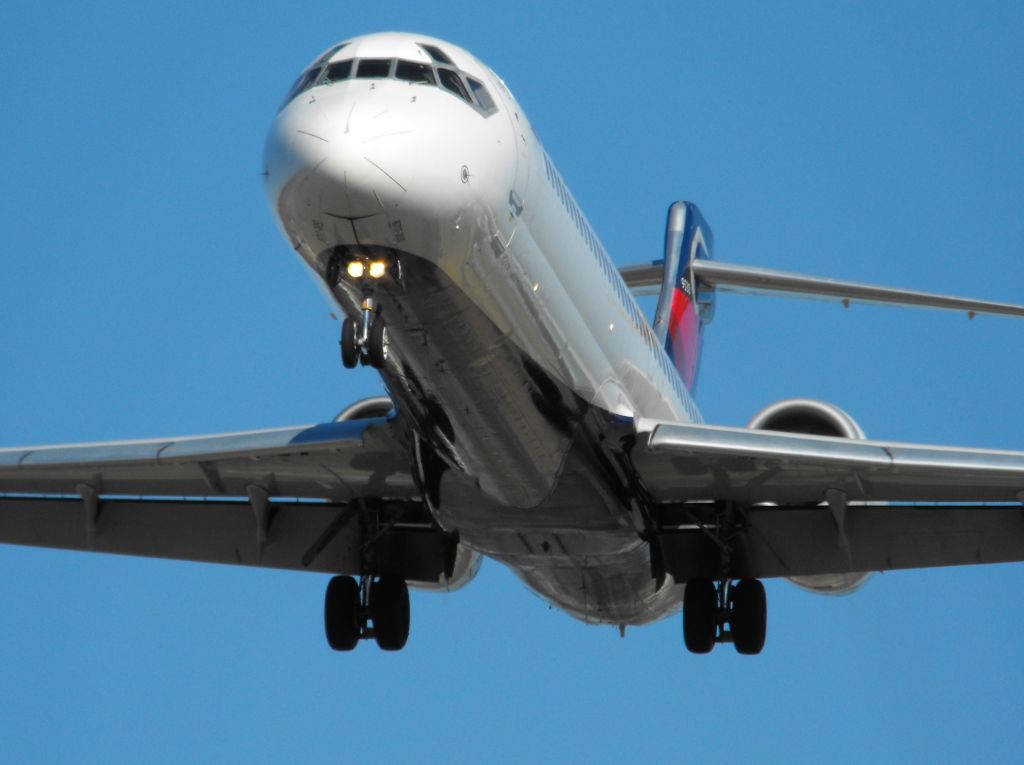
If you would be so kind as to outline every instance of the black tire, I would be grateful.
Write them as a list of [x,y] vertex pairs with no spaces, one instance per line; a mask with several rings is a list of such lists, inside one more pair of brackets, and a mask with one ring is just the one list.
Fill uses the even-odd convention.
[[407,583],[403,579],[391,577],[381,577],[370,586],[370,612],[373,623],[375,640],[382,650],[391,651],[401,650],[407,642],[410,626],[410,607]]
[[710,653],[715,644],[717,628],[717,594],[713,583],[706,579],[696,579],[687,582],[684,597],[683,623],[684,639],[687,649],[693,653],[704,654]]
[[356,322],[350,318],[346,318],[343,323],[340,342],[341,350],[341,357],[343,364],[346,368],[355,368],[359,359],[359,348],[357,342],[357,338],[358,328]]
[[734,646],[738,653],[745,655],[755,655],[760,653],[764,646],[766,637],[767,611],[766,594],[763,584],[758,580],[751,579],[741,581],[732,589],[730,623]]
[[369,360],[372,367],[379,369],[384,367],[388,357],[388,345],[389,339],[386,324],[378,314],[372,322],[367,343]]
[[335,576],[329,583],[326,591],[324,616],[326,637],[331,648],[337,651],[352,651],[358,643],[360,635],[360,593],[358,583],[350,576]]

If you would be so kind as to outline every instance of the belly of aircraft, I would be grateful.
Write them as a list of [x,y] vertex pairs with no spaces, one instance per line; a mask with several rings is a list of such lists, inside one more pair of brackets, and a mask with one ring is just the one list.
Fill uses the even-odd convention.
[[[430,222],[385,203],[380,212],[351,219],[326,213],[344,208],[314,177],[299,177],[280,195],[281,219],[295,222],[290,232],[300,254],[328,286],[333,297],[350,317],[359,317],[367,297],[388,328],[389,354],[381,373],[402,417],[409,417],[423,443],[448,465],[434,512],[443,527],[458,531],[463,543],[509,565],[533,590],[580,619],[609,623],[640,623],[659,618],[679,605],[678,588],[659,585],[652,579],[648,545],[642,541],[604,436],[616,418],[595,403],[594,395],[609,374],[605,357],[571,302],[558,294],[559,280],[547,271],[546,255],[530,244],[529,233],[496,217],[493,204],[468,204],[451,216]],[[342,265],[355,256],[386,259],[391,266],[387,277],[372,282],[347,279]]]

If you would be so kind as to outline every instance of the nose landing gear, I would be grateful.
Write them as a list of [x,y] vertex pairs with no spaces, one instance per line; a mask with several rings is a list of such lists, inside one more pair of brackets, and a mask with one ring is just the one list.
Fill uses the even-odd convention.
[[764,586],[758,579],[748,579],[733,583],[730,579],[715,583],[707,579],[696,579],[687,582],[684,597],[683,626],[685,644],[691,652],[703,654],[710,652],[716,643],[731,641],[739,654],[752,655],[760,653],[765,643],[767,610]]
[[342,363],[347,368],[353,368],[360,363],[368,364],[377,369],[384,367],[387,361],[389,352],[389,338],[386,324],[379,311],[374,309],[373,299],[367,297],[362,306],[362,321],[358,322],[350,317],[343,321],[340,343]]

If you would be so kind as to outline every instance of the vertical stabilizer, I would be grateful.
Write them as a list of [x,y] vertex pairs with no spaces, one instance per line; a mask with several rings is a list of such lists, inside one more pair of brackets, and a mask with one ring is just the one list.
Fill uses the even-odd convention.
[[669,207],[666,229],[662,284],[653,326],[654,331],[684,383],[692,393],[695,389],[701,349],[702,329],[713,317],[715,291],[695,278],[693,263],[700,259],[709,260],[713,253],[713,234],[696,205],[679,200]]

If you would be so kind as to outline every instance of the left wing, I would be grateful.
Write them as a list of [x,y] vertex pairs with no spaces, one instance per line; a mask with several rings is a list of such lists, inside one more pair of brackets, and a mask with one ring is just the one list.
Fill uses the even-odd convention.
[[679,579],[718,575],[719,555],[708,547],[723,507],[735,508],[738,521],[732,546],[733,577],[803,576],[907,568],[1024,560],[1024,452],[951,448],[639,420],[638,439],[630,454],[638,479],[661,518],[658,542],[669,572]]
[[373,521],[369,536],[383,568],[413,580],[437,582],[450,562],[450,543],[425,514],[401,435],[393,420],[381,418],[207,436],[0,450],[0,542],[191,560],[358,574],[368,537],[361,525]]

